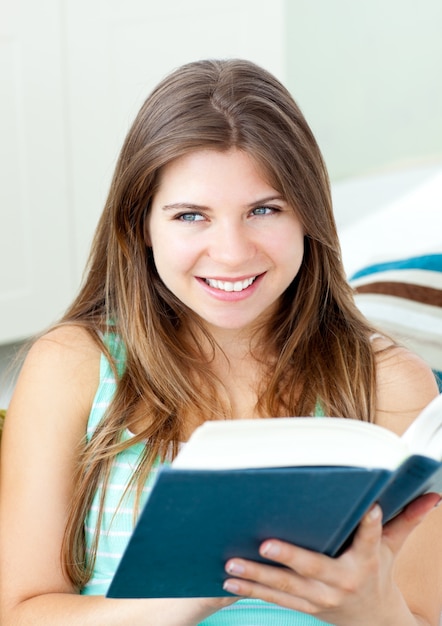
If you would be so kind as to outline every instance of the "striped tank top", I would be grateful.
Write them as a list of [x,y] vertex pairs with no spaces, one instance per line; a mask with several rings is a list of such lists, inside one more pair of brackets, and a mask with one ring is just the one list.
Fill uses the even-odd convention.
[[[82,595],[105,595],[134,528],[133,516],[135,496],[135,489],[124,491],[137,465],[144,447],[144,443],[137,443],[118,454],[114,462],[105,496],[95,565],[92,577],[81,591]],[[243,599],[230,606],[226,607],[204,620],[199,626],[323,626],[327,624],[311,616],[258,600]],[[87,438],[90,439],[102,418],[114,395],[117,382],[109,362],[103,353],[100,364],[100,380],[87,425]],[[102,491],[99,485],[85,520],[86,549],[90,553],[95,530],[98,523],[99,507]],[[125,365],[125,349],[117,336],[110,334],[104,337],[109,350],[116,362],[118,374],[122,375]],[[146,502],[161,464],[156,462],[144,486],[140,504],[140,508]],[[131,437],[130,433],[124,433],[123,437],[127,439]]]

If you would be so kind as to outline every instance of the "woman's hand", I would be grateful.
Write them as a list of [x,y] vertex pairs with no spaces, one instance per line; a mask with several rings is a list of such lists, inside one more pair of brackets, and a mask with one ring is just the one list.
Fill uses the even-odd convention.
[[382,528],[382,513],[379,506],[374,506],[363,519],[358,529],[351,547],[338,558],[332,558],[280,541],[272,539],[265,541],[260,548],[260,555],[285,567],[281,567],[233,558],[226,563],[226,572],[235,578],[226,579],[224,588],[235,595],[257,598],[312,615],[340,626],[373,625],[403,626],[417,624],[393,580],[393,565],[395,557],[410,533],[439,501],[438,494],[427,494],[409,505],[400,516]]

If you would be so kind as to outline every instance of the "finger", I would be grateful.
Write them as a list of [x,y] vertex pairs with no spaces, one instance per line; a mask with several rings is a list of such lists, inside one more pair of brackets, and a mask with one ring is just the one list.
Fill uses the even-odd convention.
[[300,596],[294,595],[281,590],[248,580],[236,579],[226,579],[223,585],[224,590],[237,596],[244,598],[252,598],[257,599],[306,614],[314,614],[318,612],[318,607],[307,599]]
[[352,550],[362,558],[371,558],[380,545],[382,537],[382,511],[379,505],[375,504],[362,519],[357,530],[352,543]]
[[[260,554],[267,559],[285,567],[275,567],[271,565],[239,559],[232,559],[226,563],[226,573],[275,586],[282,586],[289,582],[299,585],[312,581],[316,581],[334,586],[339,582],[343,569],[336,559],[287,543],[278,540],[273,539],[263,542],[260,547]],[[286,572],[290,573],[291,579],[286,576]]]
[[428,493],[418,498],[408,505],[401,514],[385,525],[383,536],[390,548],[394,553],[398,552],[413,529],[417,527],[434,508],[440,503],[441,499],[440,495],[436,493]]
[[334,590],[319,582],[303,578],[289,569],[240,559],[232,559],[226,563],[226,573],[237,577],[224,580],[223,588],[230,593],[243,597],[256,598],[295,610],[307,613],[313,613],[318,611],[320,604],[319,599],[326,602],[327,606],[332,606],[334,598]]

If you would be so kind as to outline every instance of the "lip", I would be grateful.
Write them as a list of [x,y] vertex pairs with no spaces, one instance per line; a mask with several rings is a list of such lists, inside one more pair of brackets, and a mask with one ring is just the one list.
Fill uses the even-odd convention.
[[[263,273],[237,277],[196,277],[197,281],[208,294],[220,301],[231,302],[240,301],[246,299],[255,293],[258,288],[261,281],[265,274],[265,272]],[[226,291],[214,288],[207,284],[206,279],[217,280],[224,282],[233,282],[242,281],[256,277],[253,283],[245,289],[241,291]]]
[[216,280],[224,282],[231,282],[242,281],[247,280],[251,278],[255,278],[259,277],[262,273],[257,273],[255,274],[251,274],[239,276],[205,276],[197,277],[203,280]]

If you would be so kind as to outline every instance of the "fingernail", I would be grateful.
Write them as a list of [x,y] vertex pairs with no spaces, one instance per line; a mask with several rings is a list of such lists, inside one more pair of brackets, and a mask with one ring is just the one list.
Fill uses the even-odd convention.
[[262,547],[260,551],[262,556],[273,558],[279,556],[280,552],[280,546],[271,542],[266,542]]
[[223,587],[224,590],[234,594],[238,593],[239,589],[239,585],[238,585],[232,581],[227,580],[227,581],[224,582]]
[[233,561],[228,564],[226,568],[226,571],[231,574],[235,574],[239,575],[243,574],[245,570],[244,566],[238,563]]
[[369,512],[368,515],[369,520],[373,522],[378,520],[382,515],[382,511],[379,505],[376,504]]

